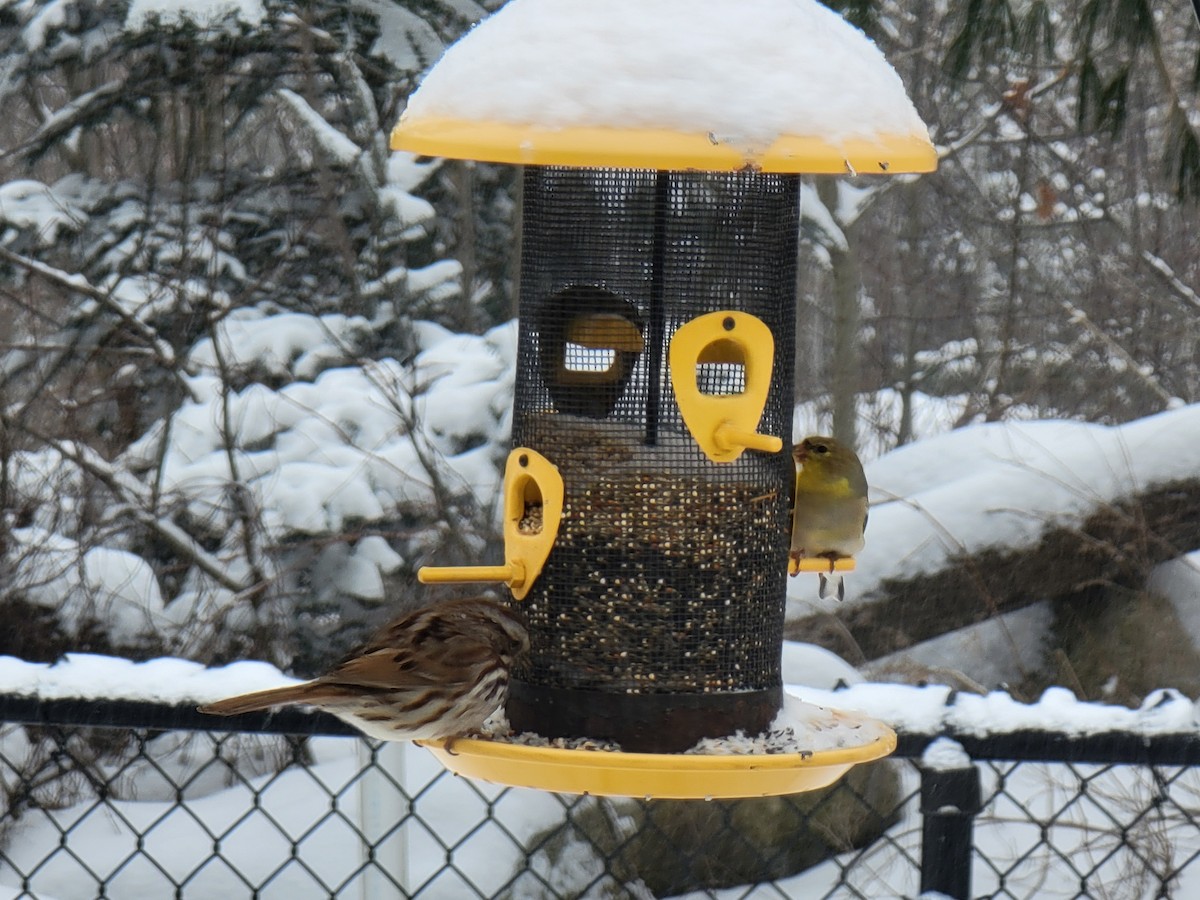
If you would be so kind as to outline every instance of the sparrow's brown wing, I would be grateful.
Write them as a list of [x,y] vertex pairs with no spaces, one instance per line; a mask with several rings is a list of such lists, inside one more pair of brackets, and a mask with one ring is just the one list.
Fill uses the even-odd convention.
[[416,690],[430,687],[472,683],[477,679],[479,671],[500,662],[496,653],[488,646],[460,635],[432,644],[404,647],[382,647],[348,659],[314,682],[319,684],[383,690]]

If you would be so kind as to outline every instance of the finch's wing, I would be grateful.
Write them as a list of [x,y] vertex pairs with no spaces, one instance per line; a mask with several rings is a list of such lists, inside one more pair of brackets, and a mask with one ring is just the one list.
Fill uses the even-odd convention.
[[799,491],[799,487],[800,467],[793,460],[793,477],[789,482],[789,490],[788,507],[790,514],[789,521],[794,520],[796,502]]

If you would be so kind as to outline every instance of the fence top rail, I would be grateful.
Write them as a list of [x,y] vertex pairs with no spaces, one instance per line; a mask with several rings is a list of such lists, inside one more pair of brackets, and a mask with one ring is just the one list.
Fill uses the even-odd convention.
[[920,759],[928,745],[938,738],[949,738],[961,744],[967,756],[976,761],[1049,762],[1093,764],[1121,764],[1145,766],[1200,766],[1200,733],[1167,733],[1147,735],[1123,731],[1111,731],[1076,734],[1050,730],[1031,729],[985,734],[960,733],[948,729],[936,734],[898,732],[898,745],[894,757]]
[[[359,736],[358,731],[329,714],[292,708],[227,717],[215,717],[198,712],[195,707],[124,699],[54,699],[0,694],[0,721],[16,724],[51,725],[70,727],[252,733],[303,736]],[[959,732],[952,727],[931,734],[900,730],[896,758],[920,759],[928,745],[940,736],[958,741],[970,758],[980,761],[1030,761],[1170,766],[1200,766],[1200,732],[1142,734],[1118,730],[1080,734],[1048,729],[1027,729],[990,733]]]
[[359,736],[360,732],[330,714],[293,707],[226,717],[221,717],[200,713],[194,705],[175,705],[128,699],[65,698],[55,699],[0,694],[0,721],[17,724],[51,725],[98,728],[234,732],[304,736]]

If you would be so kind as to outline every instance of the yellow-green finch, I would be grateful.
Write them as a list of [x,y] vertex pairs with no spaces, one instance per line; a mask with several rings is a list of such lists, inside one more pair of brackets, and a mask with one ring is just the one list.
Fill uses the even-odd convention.
[[854,556],[864,545],[864,532],[867,521],[867,484],[862,465],[854,451],[831,437],[809,436],[793,447],[792,456],[796,465],[795,498],[789,559],[796,562],[805,558],[829,559],[830,575],[820,573],[820,597],[828,597],[830,580],[836,579],[836,590],[839,601],[844,598],[844,586],[841,576],[833,574],[835,560]]

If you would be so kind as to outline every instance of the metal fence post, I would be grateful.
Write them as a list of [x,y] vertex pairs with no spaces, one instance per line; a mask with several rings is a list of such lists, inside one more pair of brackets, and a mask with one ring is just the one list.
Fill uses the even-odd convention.
[[969,762],[965,768],[940,768],[921,766],[920,810],[923,816],[922,839],[921,890],[938,892],[956,900],[966,900],[970,897],[974,818],[981,809],[981,790],[979,769]]
[[388,741],[378,746],[373,753],[366,741],[360,739],[358,756],[363,773],[359,781],[359,825],[364,841],[364,861],[366,865],[361,882],[361,900],[386,900],[397,896],[397,884],[401,892],[408,891],[408,857],[407,830],[401,826],[409,812],[409,800],[406,792],[405,757],[410,745]]

